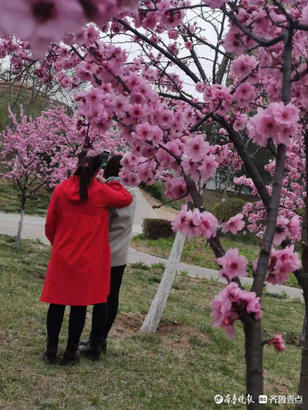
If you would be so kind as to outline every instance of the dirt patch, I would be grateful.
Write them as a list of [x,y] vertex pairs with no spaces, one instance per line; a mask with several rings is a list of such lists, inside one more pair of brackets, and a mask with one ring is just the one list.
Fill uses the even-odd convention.
[[[193,345],[200,345],[208,342],[208,336],[202,333],[197,329],[190,327],[178,322],[167,320],[169,319],[163,319],[160,323],[158,328],[156,334],[160,336],[162,344],[169,347],[183,349],[191,347]],[[115,325],[112,329],[111,335],[115,337],[122,337],[124,338],[130,336],[139,332],[145,316],[137,313],[124,313],[118,315]]]
[[[172,219],[173,221],[175,216],[179,211],[171,207],[167,206],[163,206],[155,209],[156,213],[158,214],[160,218],[172,221]],[[143,190],[142,189],[142,194],[145,199],[149,202],[151,206],[160,206],[162,203],[158,200],[152,197],[151,194]]]
[[157,250],[137,241],[132,240],[130,244],[131,247],[136,250],[140,252],[141,252],[154,256],[165,258],[169,256],[169,252],[167,251],[165,252],[162,250],[161,249]]

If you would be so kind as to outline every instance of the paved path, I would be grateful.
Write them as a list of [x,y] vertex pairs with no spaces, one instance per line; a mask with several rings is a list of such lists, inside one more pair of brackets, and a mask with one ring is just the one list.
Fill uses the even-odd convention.
[[[190,277],[204,278],[226,284],[225,280],[219,277],[218,271],[197,266],[180,263],[178,266],[178,271],[187,273]],[[288,298],[293,299],[304,301],[301,289],[282,285],[273,285],[269,283],[265,287],[265,292],[272,294],[281,295],[285,294]],[[143,253],[130,248],[129,257],[129,263],[142,262],[149,265],[160,263],[166,264],[166,259]],[[241,282],[243,285],[247,285],[251,286],[252,282],[252,278],[241,278]]]
[[[133,236],[142,232],[142,223],[144,218],[159,218],[163,216],[158,210],[154,210],[149,203],[144,197],[139,189],[136,191],[137,201],[137,206],[135,222],[133,228]],[[22,238],[40,239],[43,243],[49,243],[44,233],[45,218],[41,217],[25,216]],[[219,277],[217,271],[196,266],[180,263],[178,266],[178,272],[185,272],[192,277],[205,278],[223,283],[226,282]],[[19,214],[10,214],[0,213],[0,234],[5,234],[14,236],[16,235],[19,218]],[[303,301],[302,290],[297,288],[290,287],[282,285],[275,285],[267,284],[265,291],[272,294],[285,294],[291,299],[298,299]],[[129,253],[129,263],[143,262],[148,265],[159,263],[165,264],[166,260],[161,258],[140,252],[130,248]],[[243,284],[251,285],[253,279],[249,278],[240,278]]]
[[[142,224],[144,218],[160,218],[161,216],[158,211],[154,210],[148,202],[143,196],[140,190],[136,188],[136,214],[133,229],[133,236],[142,233]],[[35,238],[40,240],[44,243],[49,243],[44,233],[45,217],[33,216],[25,216],[22,234],[22,238],[27,239]],[[15,236],[17,232],[19,219],[19,215],[17,214],[0,213],[0,233]]]

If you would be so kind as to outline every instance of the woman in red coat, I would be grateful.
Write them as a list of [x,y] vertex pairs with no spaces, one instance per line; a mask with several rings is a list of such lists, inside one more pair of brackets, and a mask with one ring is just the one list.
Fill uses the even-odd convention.
[[40,300],[50,304],[47,316],[47,349],[44,357],[51,362],[56,360],[58,340],[66,304],[71,306],[69,322],[69,330],[67,348],[63,358],[63,364],[69,363],[73,364],[79,361],[78,343],[84,326],[87,305],[99,304],[101,311],[101,320],[105,320],[105,308],[110,285],[109,211],[108,207],[122,208],[131,204],[132,198],[119,182],[115,181],[107,185],[96,178],[101,165],[101,156],[85,157],[74,175],[56,187],[51,198],[46,219],[45,233],[52,245],[52,251]]

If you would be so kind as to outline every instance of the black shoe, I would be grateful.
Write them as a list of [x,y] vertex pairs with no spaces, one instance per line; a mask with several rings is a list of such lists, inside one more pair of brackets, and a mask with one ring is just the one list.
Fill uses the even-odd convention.
[[53,364],[55,363],[57,359],[58,341],[59,340],[55,340],[47,339],[46,350],[43,356],[43,359],[48,363]]
[[66,350],[60,363],[62,365],[75,365],[79,363],[80,361],[80,353],[78,348],[79,344],[77,343],[72,343],[68,342]]
[[80,342],[79,347],[80,353],[89,359],[94,361],[98,361],[100,357],[101,353],[106,353],[106,345],[107,347],[106,339],[102,337],[94,338],[90,337],[90,341],[84,342]]
[[[79,345],[79,349],[80,353],[83,353],[85,350],[89,350],[90,348],[90,342],[89,340],[87,341],[80,341]],[[100,340],[102,340],[101,349],[101,353],[106,354],[107,348],[107,339],[103,338]]]

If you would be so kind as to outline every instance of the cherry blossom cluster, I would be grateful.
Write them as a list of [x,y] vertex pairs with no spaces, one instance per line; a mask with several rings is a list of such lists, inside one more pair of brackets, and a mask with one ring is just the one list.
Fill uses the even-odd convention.
[[280,250],[272,249],[270,257],[269,265],[268,270],[269,272],[266,280],[271,283],[276,284],[283,284],[289,280],[289,275],[299,269],[301,265],[298,253],[294,252],[294,246],[290,246]]
[[107,22],[112,18],[136,8],[138,3],[136,0],[39,0],[0,0],[0,33],[5,36],[8,35],[17,37],[23,40],[29,41],[34,52],[38,56],[43,57],[51,42],[57,42],[64,39],[65,35],[71,33],[78,33],[87,22],[94,22],[101,26]]
[[217,258],[217,263],[222,266],[221,270],[219,272],[220,276],[230,281],[234,278],[248,276],[246,271],[248,263],[247,259],[243,256],[239,255],[239,249],[228,249],[224,256]]
[[241,289],[236,282],[231,282],[227,287],[222,290],[216,295],[211,304],[212,308],[211,316],[213,320],[213,325],[216,327],[220,327],[225,331],[227,339],[231,339],[235,333],[234,322],[245,314],[249,314],[256,320],[260,320],[262,317],[262,312],[260,302],[260,298],[253,292],[251,292]]
[[208,239],[216,236],[216,231],[218,226],[218,222],[215,216],[209,212],[200,212],[199,209],[190,210],[186,204],[182,206],[181,211],[177,215],[172,223],[172,227],[174,231],[178,231],[186,234],[189,238],[202,236]]
[[241,213],[238,214],[232,217],[226,222],[221,224],[222,228],[222,232],[224,233],[231,232],[234,236],[244,228],[245,224],[244,219],[243,221],[244,215]]
[[63,109],[53,109],[45,112],[34,120],[28,119],[21,109],[20,120],[10,111],[10,116],[13,123],[13,128],[8,128],[2,135],[3,141],[1,158],[8,170],[5,174],[5,178],[17,180],[22,178],[30,181],[35,177],[39,179],[48,187],[53,187],[62,180],[66,178],[69,172],[76,168],[77,160],[77,152],[76,147],[79,147],[82,142],[78,133],[73,134],[73,120],[66,115]]
[[280,334],[276,334],[273,338],[266,340],[266,342],[265,343],[269,345],[274,347],[276,350],[280,351],[284,351],[286,347],[285,346],[282,335]]
[[[281,206],[279,210],[279,215],[277,221],[277,228],[273,243],[276,247],[286,240],[294,242],[300,239],[302,221],[302,217],[297,214],[297,210],[303,208],[305,195],[304,190],[305,188],[301,182],[304,170],[305,163],[303,158],[302,145],[299,141],[298,145],[294,143],[290,147],[287,153],[286,166],[286,176],[284,176],[281,200]],[[261,238],[264,231],[266,216],[266,211],[261,200],[253,203],[248,202],[244,206],[242,211],[248,222],[247,229],[255,233]],[[251,179],[244,177],[234,178],[234,184],[243,185],[251,189],[251,194],[257,196],[257,191]],[[275,161],[272,161],[264,168],[272,173],[275,166]],[[268,185],[268,192],[271,193],[271,187]]]
[[[23,112],[22,107],[19,118],[9,109],[9,114],[13,124],[14,125],[1,134],[2,142],[1,162],[5,165],[6,171],[3,176],[9,179],[23,181],[26,185],[32,183],[35,178],[47,188],[52,188],[67,177],[76,170],[78,159],[78,155],[83,148],[85,137],[85,128],[77,129],[78,121],[77,117],[71,117],[67,115],[64,108],[59,107],[45,111],[39,116],[33,119],[27,117]],[[115,150],[119,145],[119,141],[113,139],[112,136],[106,136],[103,140],[93,127],[88,133],[88,137],[91,141],[93,151],[100,154],[106,145],[111,150]]]
[[264,110],[259,109],[258,113],[250,119],[247,125],[249,137],[253,139],[258,144],[262,146],[266,146],[269,139],[273,140],[275,144],[282,144],[289,145],[291,140],[291,136],[295,136],[298,130],[299,113],[299,109],[291,103],[285,106],[282,102],[272,103]]
[[158,28],[166,27],[164,28],[170,29],[175,27],[181,24],[184,16],[184,10],[180,9],[180,6],[184,4],[178,0],[174,1],[168,0],[161,1],[154,0],[143,3],[147,7],[141,7],[138,14],[135,15],[134,21],[137,27],[141,26],[147,29],[153,30]]

